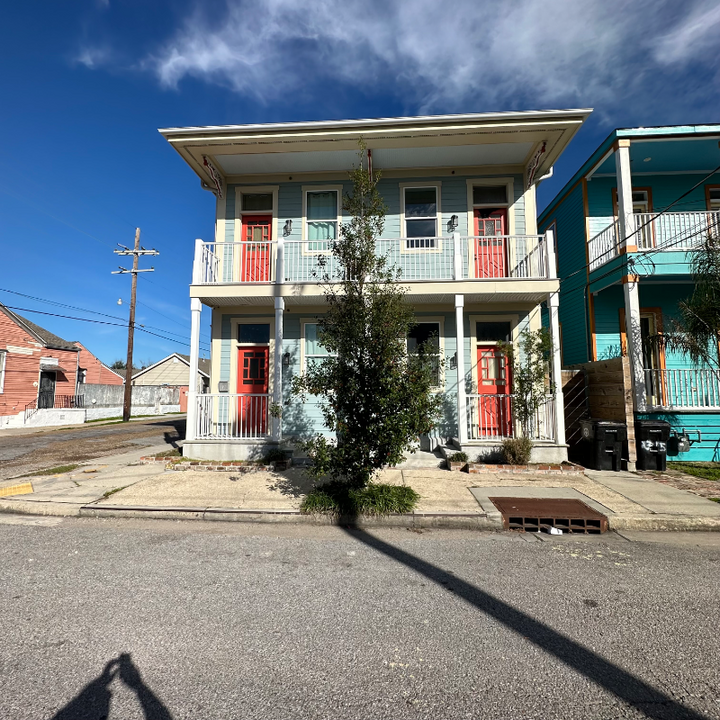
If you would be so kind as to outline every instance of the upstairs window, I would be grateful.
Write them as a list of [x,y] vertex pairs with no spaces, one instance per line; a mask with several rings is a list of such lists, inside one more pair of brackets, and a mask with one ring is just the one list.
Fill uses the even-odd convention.
[[438,224],[438,187],[422,187],[420,188],[404,188],[404,207],[406,248],[435,248]]
[[507,195],[507,185],[501,185],[495,186],[489,185],[478,185],[473,187],[473,206],[505,206],[508,204]]
[[432,385],[439,388],[440,382],[440,323],[436,322],[421,322],[416,325],[409,331],[407,341],[407,350],[410,355],[417,354],[421,349],[429,355],[433,356],[433,365],[432,369],[433,375]]
[[720,211],[720,186],[714,187],[708,187],[708,210],[718,212],[716,211]]
[[273,193],[242,193],[242,212],[252,212],[273,211]]
[[338,238],[338,219],[339,211],[338,207],[339,195],[338,190],[324,190],[320,191],[306,191],[306,228],[307,250],[326,252],[331,251],[331,242]]

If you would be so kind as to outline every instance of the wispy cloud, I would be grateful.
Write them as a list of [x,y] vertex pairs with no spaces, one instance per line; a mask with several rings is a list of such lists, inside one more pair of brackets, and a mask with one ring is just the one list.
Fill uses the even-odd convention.
[[[684,72],[689,62],[713,71],[720,48],[720,11],[713,0],[633,0],[509,0],[500,4],[491,0],[366,0],[360,4],[339,0],[322,0],[300,7],[296,0],[230,0],[214,17],[198,6],[170,36],[143,60],[140,67],[155,74],[162,86],[176,89],[187,77],[214,83],[269,103],[291,91],[321,98],[329,83],[338,82],[368,92],[391,92],[414,109],[505,108],[558,105],[655,103],[659,88],[672,74]],[[682,91],[672,101],[682,103]]]
[[75,58],[75,62],[83,65],[88,68],[93,69],[106,64],[110,56],[110,52],[108,48],[92,47],[87,46],[81,49]]

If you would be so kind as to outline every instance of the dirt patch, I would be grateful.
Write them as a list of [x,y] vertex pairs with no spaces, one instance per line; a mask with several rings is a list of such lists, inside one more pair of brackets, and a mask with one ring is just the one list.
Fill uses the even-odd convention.
[[704,498],[715,498],[720,497],[720,481],[714,480],[709,480],[696,477],[674,470],[669,469],[664,473],[658,473],[650,471],[638,471],[638,474],[664,484],[669,485],[678,489],[688,491]]
[[83,433],[79,431],[75,437],[65,432],[56,440],[48,439],[48,433],[44,433],[41,439],[34,435],[18,436],[11,439],[14,444],[27,446],[27,451],[10,459],[4,460],[0,466],[0,480],[12,478],[46,468],[69,464],[76,464],[121,452],[167,442],[171,447],[173,442],[183,438],[175,428],[164,423],[155,424],[141,424],[118,427],[96,428],[98,432],[92,437],[82,437]]

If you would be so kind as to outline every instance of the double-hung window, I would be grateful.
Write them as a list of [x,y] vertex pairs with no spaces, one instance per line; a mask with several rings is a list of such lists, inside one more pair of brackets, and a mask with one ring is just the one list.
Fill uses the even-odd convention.
[[404,213],[404,230],[407,248],[411,249],[422,248],[436,248],[439,221],[438,212],[439,206],[437,185],[427,187],[403,187]]
[[319,190],[306,191],[306,232],[307,250],[313,252],[329,252],[331,248],[331,243],[338,238],[339,191],[335,189],[323,189]]
[[331,355],[322,344],[319,339],[319,324],[307,322],[303,324],[304,328],[304,370],[316,366]]
[[439,322],[420,322],[410,329],[407,340],[407,348],[409,356],[417,354],[422,350],[432,358],[433,387],[440,387],[440,332],[441,330]]

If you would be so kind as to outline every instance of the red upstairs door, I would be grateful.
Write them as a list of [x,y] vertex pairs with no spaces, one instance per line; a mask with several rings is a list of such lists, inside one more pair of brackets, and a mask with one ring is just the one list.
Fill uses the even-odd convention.
[[513,428],[511,408],[511,401],[509,396],[511,379],[507,357],[501,352],[497,346],[478,346],[477,352],[479,417],[478,422],[481,437],[511,437]]
[[507,259],[506,234],[506,209],[492,210],[475,209],[474,214],[475,233],[476,238],[475,247],[475,278],[499,278],[506,277]]
[[238,418],[241,437],[257,437],[267,434],[268,414],[268,377],[269,349],[266,345],[256,347],[243,347],[239,348],[238,367]]
[[270,278],[270,263],[272,246],[271,241],[271,230],[272,218],[268,216],[250,216],[244,215],[242,219],[242,241],[240,253],[240,282],[268,282]]

